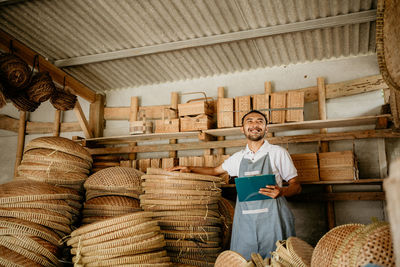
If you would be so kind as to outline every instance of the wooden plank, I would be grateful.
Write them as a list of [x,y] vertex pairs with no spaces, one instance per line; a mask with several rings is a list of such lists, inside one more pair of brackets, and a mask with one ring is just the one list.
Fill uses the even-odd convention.
[[129,120],[130,108],[131,107],[105,107],[104,110],[104,119],[107,120]]
[[89,126],[95,138],[96,137],[101,137],[103,136],[104,126],[104,108],[105,98],[104,96],[100,94],[96,94],[96,100],[95,102],[90,104],[89,115]]
[[241,123],[242,118],[247,112],[251,110],[251,96],[238,96],[240,97],[235,97],[235,127],[242,126],[242,121]]
[[[230,106],[228,107],[220,104],[218,109],[218,101],[217,104],[217,112],[218,128],[222,128],[220,127],[225,126],[231,125],[232,128],[234,125],[234,101],[232,97],[232,103],[228,105]],[[218,87],[218,99],[217,101],[224,98],[225,96],[225,92],[224,87]],[[225,154],[225,148],[218,148],[217,151],[217,155],[221,155]],[[231,110],[227,108],[231,108],[232,112],[226,112],[229,114],[222,115],[222,116],[227,118],[225,118],[221,119],[221,110],[222,111],[228,110]],[[217,139],[219,141],[224,141],[226,137],[222,136],[218,136]],[[219,121],[221,120],[223,121],[220,125]]]
[[60,128],[61,110],[55,109],[55,117],[54,121],[53,136],[54,136],[58,137],[60,134]]
[[17,177],[18,171],[18,167],[20,164],[21,163],[24,149],[25,141],[26,118],[26,112],[24,111],[20,111],[19,122],[18,136],[17,147],[16,157],[14,169],[14,178]]
[[380,178],[386,178],[388,174],[387,161],[386,153],[385,140],[384,138],[379,138],[377,139],[378,145],[378,158],[379,162]]
[[[328,181],[308,182],[301,182],[301,184],[306,185],[340,185],[359,184],[378,184],[376,185],[382,184],[385,180],[386,179],[376,178],[370,178],[366,179],[362,179],[350,181]],[[222,188],[229,187],[235,187],[235,184],[227,184],[225,185],[221,185]]]
[[7,33],[0,29],[0,49],[4,51],[9,51],[10,41],[13,41],[13,46],[14,54],[18,56],[24,60],[28,64],[32,66],[35,56],[38,55],[38,62],[41,71],[48,71],[52,77],[53,81],[61,85],[63,84],[65,77],[66,87],[72,88],[73,93],[79,96],[92,103],[96,101],[96,96],[95,92],[90,89],[80,82],[57,67],[36,52],[31,49]]
[[335,192],[333,193],[311,193],[296,195],[288,198],[288,200],[293,201],[350,201],[385,201],[385,192]]
[[390,104],[391,112],[393,117],[393,121],[395,128],[399,129],[400,127],[400,92],[393,88],[390,88]]
[[287,103],[286,107],[289,108],[302,108],[294,110],[288,109],[286,112],[286,121],[289,122],[295,122],[304,121],[303,108],[304,110],[304,92],[288,92],[287,95]]
[[[271,109],[285,109],[286,107],[286,93],[272,93],[271,96]],[[285,122],[285,119],[286,115],[285,110],[271,110],[271,123],[275,124],[277,123],[281,124]]]
[[[212,141],[208,142],[195,142],[175,144],[142,145],[131,149],[127,147],[119,147],[97,148],[89,149],[90,153],[95,155],[108,154],[128,153],[137,152],[137,153],[150,152],[170,151],[177,150],[189,150],[232,147],[242,147],[246,145],[246,139],[240,139],[238,140]],[[314,134],[306,135],[268,138],[269,143],[274,144],[303,143],[301,142],[316,142],[321,140],[325,141],[330,140],[348,140],[368,138],[377,138],[381,137],[390,138],[400,138],[400,133],[387,130],[364,130],[362,131],[358,131],[343,133]]]
[[75,114],[82,129],[86,138],[93,138],[93,135],[91,131],[90,130],[89,125],[87,121],[84,113],[80,105],[79,101],[76,101],[76,103],[74,109]]
[[[171,95],[171,108],[173,109],[174,115],[173,114],[172,118],[178,118],[178,110],[179,100],[179,96],[177,92],[172,92]],[[169,157],[172,158],[177,158],[178,151],[170,151],[169,153]],[[171,144],[177,144],[178,139],[170,139],[169,142]]]
[[234,99],[232,98],[218,98],[217,101],[217,127],[219,128],[234,127]]

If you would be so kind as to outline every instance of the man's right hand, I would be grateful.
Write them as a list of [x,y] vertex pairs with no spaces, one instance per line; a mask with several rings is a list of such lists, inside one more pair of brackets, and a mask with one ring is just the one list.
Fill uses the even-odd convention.
[[166,171],[179,171],[183,173],[189,173],[191,172],[190,167],[184,166],[175,166],[171,168],[166,169],[168,170]]

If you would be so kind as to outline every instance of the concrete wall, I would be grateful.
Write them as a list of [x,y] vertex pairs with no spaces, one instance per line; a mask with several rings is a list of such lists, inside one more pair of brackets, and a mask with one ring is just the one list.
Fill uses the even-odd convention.
[[[189,92],[204,91],[208,96],[217,97],[217,87],[222,86],[226,87],[226,97],[233,97],[237,96],[264,93],[264,81],[272,81],[273,91],[277,91],[315,86],[317,77],[321,76],[326,78],[326,83],[332,83],[349,80],[379,73],[377,62],[375,54],[365,56],[320,62],[315,62],[264,69],[253,70],[245,72],[170,83],[132,88],[111,92],[106,95],[107,106],[130,106],[130,96],[140,96],[140,106],[169,104],[171,92]],[[339,118],[379,114],[380,106],[384,103],[382,92],[376,91],[365,94],[337,99],[327,100],[327,118]],[[326,231],[325,205],[321,203],[304,203],[290,203],[296,218],[297,235],[314,245]],[[375,201],[355,201],[351,202],[335,202],[337,224],[350,223],[369,223],[371,218],[375,217],[381,220],[386,220],[383,202]],[[377,155],[377,143],[375,139],[355,140],[355,151],[359,159],[360,171],[361,178],[379,178]],[[0,183],[6,182],[12,178],[16,150],[17,134],[0,130]],[[128,134],[128,121],[107,121],[105,132],[106,136]],[[38,110],[30,115],[30,119],[34,121],[52,121],[54,116],[54,110],[48,102],[43,104]],[[292,144],[284,147],[292,153],[316,152],[318,148],[316,143]],[[386,140],[388,162],[400,156],[400,140]],[[305,107],[305,120],[318,119],[318,108],[316,103],[307,103]],[[352,149],[354,143],[346,141],[331,142],[331,151],[338,151]],[[333,190],[375,190],[377,186],[335,186]],[[0,112],[18,118],[18,111],[10,104]],[[141,153],[138,158],[157,157],[166,157],[168,153]],[[322,186],[304,186],[303,190],[307,192],[322,191]],[[66,111],[63,116],[63,121],[75,121],[74,114]],[[201,155],[203,151],[187,151],[179,153],[179,156],[192,155]],[[286,133],[293,134],[318,132],[318,130],[309,130]],[[84,110],[88,115],[88,102],[81,100],[81,104]],[[197,96],[182,96],[181,102],[185,102],[189,99]],[[69,133],[61,135],[68,137],[75,135],[84,135],[80,133]],[[229,155],[239,149],[226,149]],[[350,129],[366,129],[374,127],[353,127]],[[27,136],[26,141],[30,140],[37,136]],[[328,131],[337,131],[342,129],[331,129]]]

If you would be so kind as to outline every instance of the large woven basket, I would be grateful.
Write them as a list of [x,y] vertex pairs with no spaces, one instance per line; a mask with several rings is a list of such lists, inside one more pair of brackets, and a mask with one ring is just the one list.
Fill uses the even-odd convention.
[[138,200],[133,198],[121,196],[103,196],[105,197],[100,197],[94,198],[89,200],[84,203],[84,209],[92,209],[113,210],[129,210],[133,209],[137,210],[140,209],[140,204]]
[[43,265],[36,262],[4,246],[0,245],[0,264],[3,266],[27,266],[38,267],[42,267]]
[[53,95],[56,88],[50,75],[49,72],[40,72],[36,74],[35,74],[32,79],[30,84],[26,91],[29,99],[35,102],[39,103],[47,101]]
[[90,163],[94,162],[93,161],[90,153],[81,146],[73,141],[69,139],[61,137],[40,137],[35,139],[34,139],[27,144],[24,152],[34,149],[41,148],[50,149],[63,152],[83,159]]
[[2,83],[1,82],[0,80],[0,108],[1,108],[7,104],[6,99],[6,97],[3,92],[4,92],[5,89]]
[[236,252],[228,250],[229,251],[225,251],[220,254],[219,255],[216,261],[214,266],[217,267],[224,267],[228,266],[233,267],[240,267],[248,262],[246,260],[243,256]]
[[10,97],[10,99],[15,107],[19,110],[21,111],[25,111],[32,112],[36,110],[39,107],[40,103],[35,102],[29,99],[26,94],[25,92],[22,92],[16,96]]
[[39,170],[49,172],[75,173],[85,174],[89,175],[90,171],[89,169],[84,168],[74,165],[66,163],[60,162],[41,161],[32,159],[28,159],[24,158],[21,162],[21,163],[20,167],[25,170]]
[[74,95],[63,90],[56,89],[50,99],[51,104],[57,109],[63,111],[72,110],[75,106],[77,99],[76,95]]
[[232,229],[233,225],[233,221],[235,206],[234,202],[231,201],[227,199],[221,197],[218,203],[218,204],[219,213],[221,214],[223,223],[222,224],[223,231],[222,232],[222,243],[221,245],[223,249],[229,249],[231,238]]
[[218,182],[222,182],[222,178],[215,176],[206,175],[191,173],[171,172],[160,168],[148,168],[147,170],[147,174],[150,175],[158,175],[169,176],[168,178],[172,179],[176,178],[177,179],[181,179],[198,180],[203,181]]
[[86,181],[84,185],[86,190],[107,190],[116,191],[120,190],[124,191],[131,190],[138,192],[141,192],[141,177],[143,173],[135,169],[126,167],[110,167],[97,172],[89,177]]
[[51,164],[54,163],[59,163],[76,166],[85,169],[90,170],[92,164],[86,160],[76,156],[56,150],[50,149],[40,148],[36,148],[38,149],[33,149],[28,151],[24,151],[23,160],[34,161],[42,164],[47,163]]
[[0,57],[0,78],[13,88],[22,89],[26,87],[29,84],[31,72],[27,64],[23,60],[16,56],[12,54],[2,54]]

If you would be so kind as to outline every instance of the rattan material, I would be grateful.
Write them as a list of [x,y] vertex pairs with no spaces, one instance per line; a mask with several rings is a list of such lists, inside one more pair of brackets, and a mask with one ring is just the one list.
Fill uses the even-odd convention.
[[72,207],[64,200],[42,200],[38,201],[24,202],[12,203],[4,204],[0,204],[0,207],[13,208],[38,208],[47,209],[61,213],[69,213],[77,215],[79,215],[79,209]]
[[221,190],[192,190],[176,189],[170,190],[172,189],[161,189],[155,188],[157,189],[151,188],[144,188],[146,195],[170,195],[191,196],[217,196],[217,197],[221,196]]
[[115,216],[90,216],[86,217],[83,217],[81,221],[81,226],[85,226],[89,224],[95,223],[100,221],[113,218]]
[[89,152],[83,148],[83,147],[71,140],[66,138],[53,136],[51,137],[41,137],[34,139],[27,144],[24,151],[28,151],[33,149],[40,148],[51,149],[62,152],[79,157],[91,163],[93,162],[92,158]]
[[302,267],[307,267],[311,265],[311,261],[312,255],[314,248],[306,242],[296,237],[289,237],[286,243],[287,250],[288,250],[292,258],[296,264],[296,266]]
[[35,262],[12,250],[4,246],[0,246],[0,264],[7,266],[14,267],[28,266],[31,267],[42,267],[42,265]]
[[340,247],[342,243],[347,237],[349,235],[354,231],[363,226],[362,224],[347,224],[336,227],[332,229],[321,238],[314,249],[312,256],[311,263],[311,267],[324,267],[324,266],[328,267],[332,266],[332,263],[336,249]]
[[183,258],[177,257],[179,258],[171,258],[171,261],[178,263],[188,264],[190,265],[202,267],[214,267],[214,263],[212,262],[207,261],[197,260]]
[[3,92],[4,92],[5,89],[2,83],[1,82],[0,80],[0,108],[4,107],[7,103],[6,101],[6,97]]
[[218,205],[216,204],[211,204],[201,205],[203,204],[195,205],[167,205],[149,204],[145,204],[141,203],[141,207],[145,210],[152,211],[168,211],[181,210],[200,209],[212,210],[213,211],[218,211]]
[[198,200],[217,201],[214,203],[217,203],[220,198],[220,196],[211,196],[203,195],[205,196],[199,195],[181,195],[177,193],[175,194],[160,194],[162,193],[156,194],[152,194],[145,192],[147,193],[140,196],[140,200],[176,200],[181,201]]
[[201,205],[207,205],[214,204],[218,203],[218,198],[214,198],[210,199],[206,198],[204,199],[180,200],[160,199],[148,199],[142,198],[143,194],[140,199],[141,201],[141,205],[161,205],[172,206],[176,206],[183,205],[181,206]]
[[116,210],[121,210],[128,211],[132,210],[132,211],[140,209],[140,202],[136,199],[128,197],[120,196],[104,196],[102,197],[93,198],[91,199],[86,201],[84,205],[84,209],[93,209]]
[[217,255],[204,255],[200,253],[192,253],[184,252],[168,251],[167,254],[172,258],[182,258],[198,260],[198,259],[205,260],[211,262],[215,262],[217,258]]
[[189,210],[169,211],[162,211],[154,213],[154,218],[170,216],[193,216],[210,217],[214,217],[219,218],[220,216],[220,214],[218,212],[202,209],[200,210]]
[[87,176],[87,175],[83,173],[73,172],[66,172],[56,171],[50,167],[51,168],[45,168],[38,166],[32,166],[24,164],[18,167],[18,174],[21,176],[34,179],[34,178],[39,179],[41,178],[50,180],[59,181],[66,181],[64,182],[72,181],[81,182],[86,180]]
[[38,73],[37,73],[32,77],[31,82],[29,86],[26,91],[29,99],[35,102],[41,103],[47,101],[53,94],[56,89],[52,79],[49,73],[50,72],[40,72]]
[[136,190],[134,191],[141,190],[141,181],[140,177],[144,174],[143,173],[133,168],[123,167],[110,167],[97,172],[89,177],[85,183],[84,186],[86,190],[92,189],[101,190]]
[[30,80],[31,72],[27,64],[23,60],[16,56],[12,54],[2,54],[0,57],[0,78],[13,88],[24,89],[28,85]]
[[[190,252],[196,252],[202,249],[211,249],[208,251],[216,251],[216,249],[220,249],[219,246],[219,242],[213,241],[207,241],[187,240],[166,239],[165,239],[168,250],[173,250],[173,248],[182,249],[185,251]],[[190,250],[186,249],[190,248]]]
[[86,160],[76,156],[56,150],[43,148],[39,148],[25,151],[23,156],[23,160],[35,161],[42,164],[47,163],[58,163],[71,165],[90,170],[92,164]]
[[133,212],[139,211],[142,209],[133,209],[126,211],[128,210],[112,210],[94,209],[84,209],[82,212],[83,217],[94,216],[110,216],[114,217],[115,216],[119,216],[127,214]]
[[161,233],[164,234],[165,238],[168,239],[172,239],[187,240],[185,239],[204,241],[212,241],[216,242],[220,241],[219,234],[219,232],[205,232],[183,231],[165,230],[161,230]]
[[147,168],[147,174],[152,175],[170,176],[168,178],[172,179],[176,178],[181,179],[198,180],[202,181],[221,182],[223,181],[220,177],[207,175],[198,174],[190,173],[170,172],[163,169],[157,168]]
[[163,230],[172,230],[181,231],[185,231],[192,232],[190,231],[199,232],[221,232],[221,228],[216,226],[174,226],[170,227],[166,226],[163,226]]
[[54,92],[50,99],[51,104],[57,109],[63,111],[72,110],[75,106],[77,100],[76,96],[66,91],[57,89]]
[[106,260],[105,260],[94,263],[87,264],[87,267],[105,267],[119,265],[124,265],[134,263],[144,263],[149,261],[153,259],[157,259],[166,257],[167,254],[165,250],[163,251],[142,254],[131,256],[127,256]]
[[[206,182],[201,181],[179,180],[174,180],[166,179],[160,178],[162,179],[150,179],[152,180],[145,179],[142,183],[142,187],[145,189],[154,188],[170,190],[213,190],[218,191],[222,190],[218,187],[222,186],[218,183]],[[146,175],[143,175],[142,177],[142,178]]]
[[102,190],[87,190],[85,196],[86,196],[86,200],[91,200],[95,198],[101,197],[112,196],[116,196],[129,197],[137,199],[139,199],[140,194],[139,192],[131,191],[125,191],[119,190],[121,191]]
[[40,103],[37,103],[29,99],[28,98],[25,94],[23,91],[22,93],[17,95],[18,96],[10,97],[10,99],[15,107],[19,110],[24,111],[32,112],[36,110],[39,107]]
[[239,267],[244,264],[248,262],[246,260],[243,256],[236,252],[228,250],[229,251],[225,251],[220,254],[219,255],[216,261],[214,266],[217,267],[224,267],[228,266],[233,267]]
[[54,162],[41,162],[34,159],[26,159],[24,158],[21,162],[20,167],[19,165],[18,169],[31,170],[37,170],[44,171],[52,173],[52,172],[71,173],[79,173],[88,175],[90,172],[90,170],[85,168],[77,167],[79,166],[64,163]]

